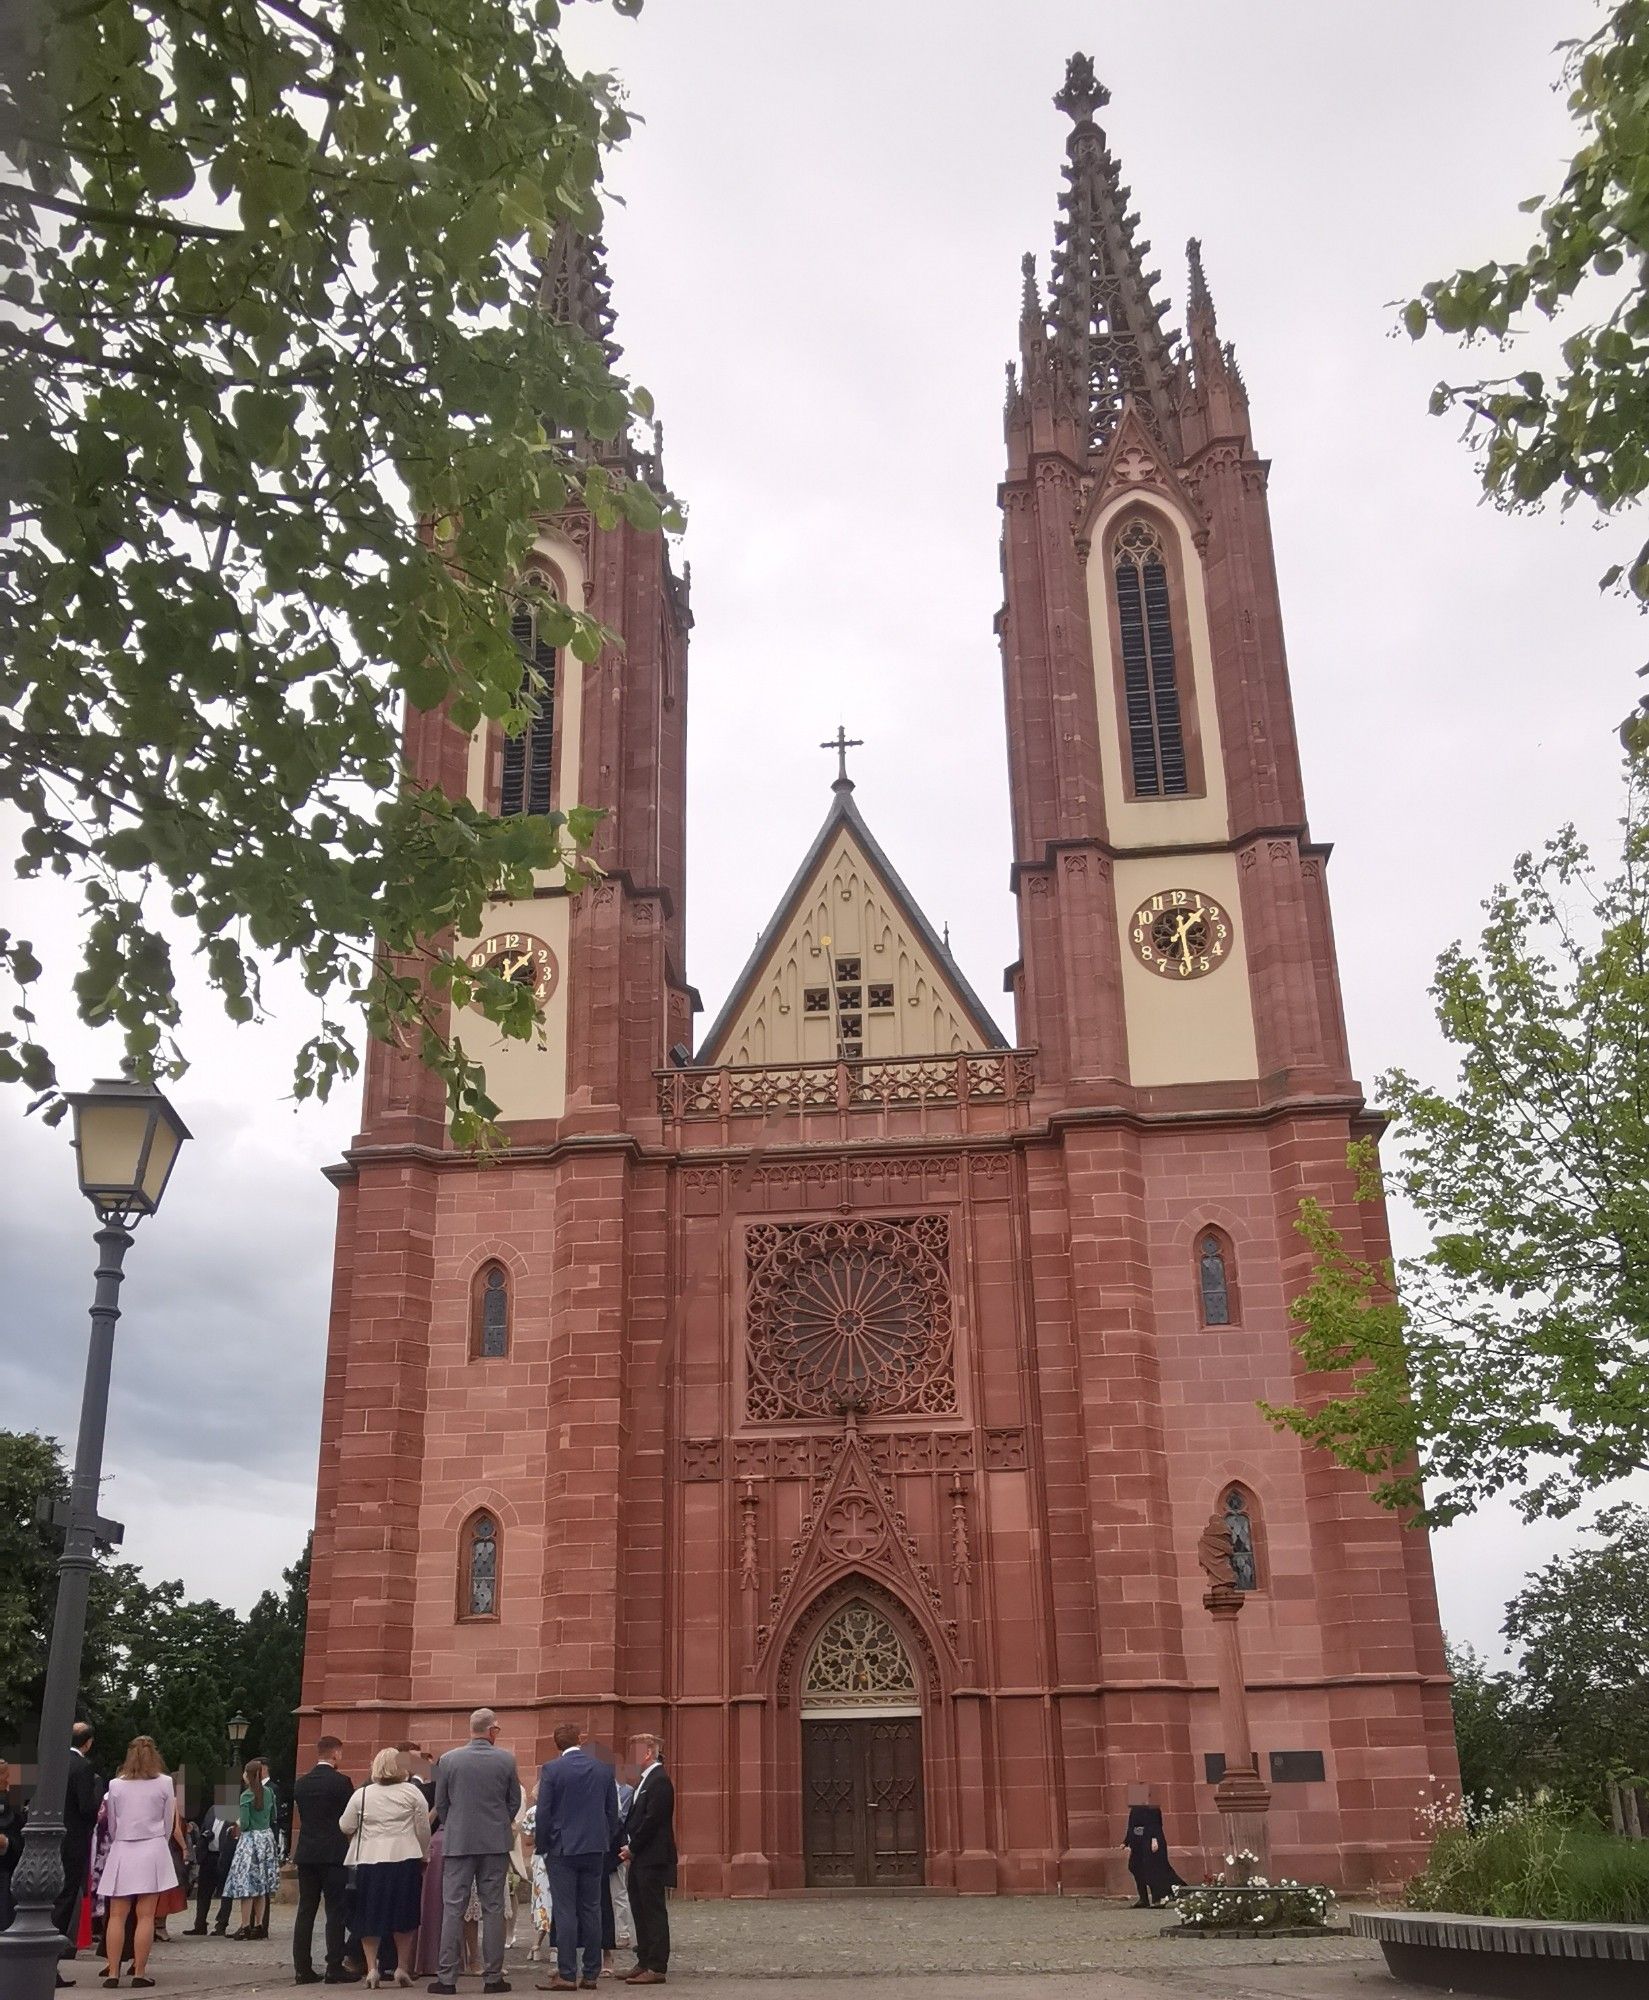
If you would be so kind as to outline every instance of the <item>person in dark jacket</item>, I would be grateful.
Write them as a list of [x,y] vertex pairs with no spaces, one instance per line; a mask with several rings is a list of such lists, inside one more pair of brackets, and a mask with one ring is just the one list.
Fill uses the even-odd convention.
[[594,1990],[602,1967],[601,1886],[618,1821],[617,1787],[613,1769],[585,1749],[586,1732],[571,1723],[558,1726],[553,1736],[559,1755],[542,1766],[535,1818],[535,1848],[544,1854],[550,1885],[558,1974],[542,1984],[545,1990],[575,1990],[580,1984],[579,1956],[582,1952],[582,1986]]
[[212,1902],[219,1892],[224,1871],[219,1861],[225,1827],[224,1816],[215,1803],[208,1801],[189,1830],[195,1869],[195,1920],[184,1935],[207,1935]]
[[658,1735],[644,1734],[633,1739],[633,1752],[641,1771],[628,1810],[620,1859],[628,1864],[629,1896],[636,1934],[637,1968],[624,1977],[627,1984],[665,1983],[671,1950],[667,1891],[676,1886],[677,1852],[674,1834],[674,1793],[672,1781],[662,1762],[663,1740]]
[[80,1902],[86,1886],[93,1834],[105,1787],[90,1761],[95,1735],[89,1723],[76,1722],[71,1730],[71,1751],[65,1792],[62,1855],[64,1883],[53,1910],[53,1925],[65,1940],[61,1956],[73,1958]]
[[293,1855],[298,1881],[298,1900],[293,1937],[295,1984],[317,1983],[321,1977],[312,1966],[312,1940],[317,1909],[324,1899],[326,1983],[349,1983],[352,1976],[345,1971],[347,1839],[338,1821],[356,1789],[340,1770],[343,1742],[332,1735],[318,1740],[316,1766],[295,1781],[292,1800],[298,1817]]
[[1184,1885],[1169,1859],[1161,1811],[1155,1805],[1141,1802],[1131,1805],[1124,1841],[1128,1854],[1128,1867],[1139,1893],[1135,1908],[1148,1908],[1166,1902],[1174,1890]]

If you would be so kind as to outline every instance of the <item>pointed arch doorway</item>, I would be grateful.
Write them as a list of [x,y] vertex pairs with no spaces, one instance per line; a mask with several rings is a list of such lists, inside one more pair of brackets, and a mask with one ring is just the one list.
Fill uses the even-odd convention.
[[801,1716],[805,1880],[808,1887],[905,1887],[923,1884],[925,1851],[922,1770],[922,1718],[918,1682],[906,1647],[890,1621],[864,1598],[853,1597],[830,1616],[815,1639],[802,1679]]

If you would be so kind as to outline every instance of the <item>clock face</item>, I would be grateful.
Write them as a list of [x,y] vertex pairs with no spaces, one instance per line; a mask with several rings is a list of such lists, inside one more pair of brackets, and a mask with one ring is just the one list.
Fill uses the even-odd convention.
[[1150,971],[1165,978],[1193,979],[1207,975],[1224,963],[1231,949],[1232,925],[1227,909],[1213,898],[1193,889],[1173,888],[1145,897],[1132,914],[1130,929],[1131,944],[1137,958]]
[[528,933],[505,932],[486,937],[466,954],[466,964],[474,970],[488,970],[519,985],[532,987],[538,1007],[542,1008],[554,992],[559,980],[559,965],[553,950],[540,939]]

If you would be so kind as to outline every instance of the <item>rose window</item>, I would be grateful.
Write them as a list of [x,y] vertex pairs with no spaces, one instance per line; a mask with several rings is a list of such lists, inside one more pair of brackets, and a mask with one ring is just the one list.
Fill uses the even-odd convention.
[[948,1221],[942,1216],[906,1220],[845,1220],[826,1223],[758,1226],[748,1236],[748,1415],[755,1419],[834,1416],[848,1410],[870,1413],[954,1411],[955,1398],[948,1271]]

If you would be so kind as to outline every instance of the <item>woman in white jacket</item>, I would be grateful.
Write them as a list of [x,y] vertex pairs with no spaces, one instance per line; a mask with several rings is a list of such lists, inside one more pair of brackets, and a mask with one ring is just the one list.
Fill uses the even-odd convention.
[[423,1870],[431,1839],[429,1807],[420,1788],[409,1781],[408,1766],[399,1750],[386,1747],[373,1759],[370,1782],[354,1792],[340,1817],[340,1828],[351,1840],[348,1862],[357,1871],[353,1929],[368,1965],[367,1987],[380,1986],[377,1963],[379,1939],[392,1934],[397,1952],[396,1986],[411,1987],[416,1935],[419,1925]]

